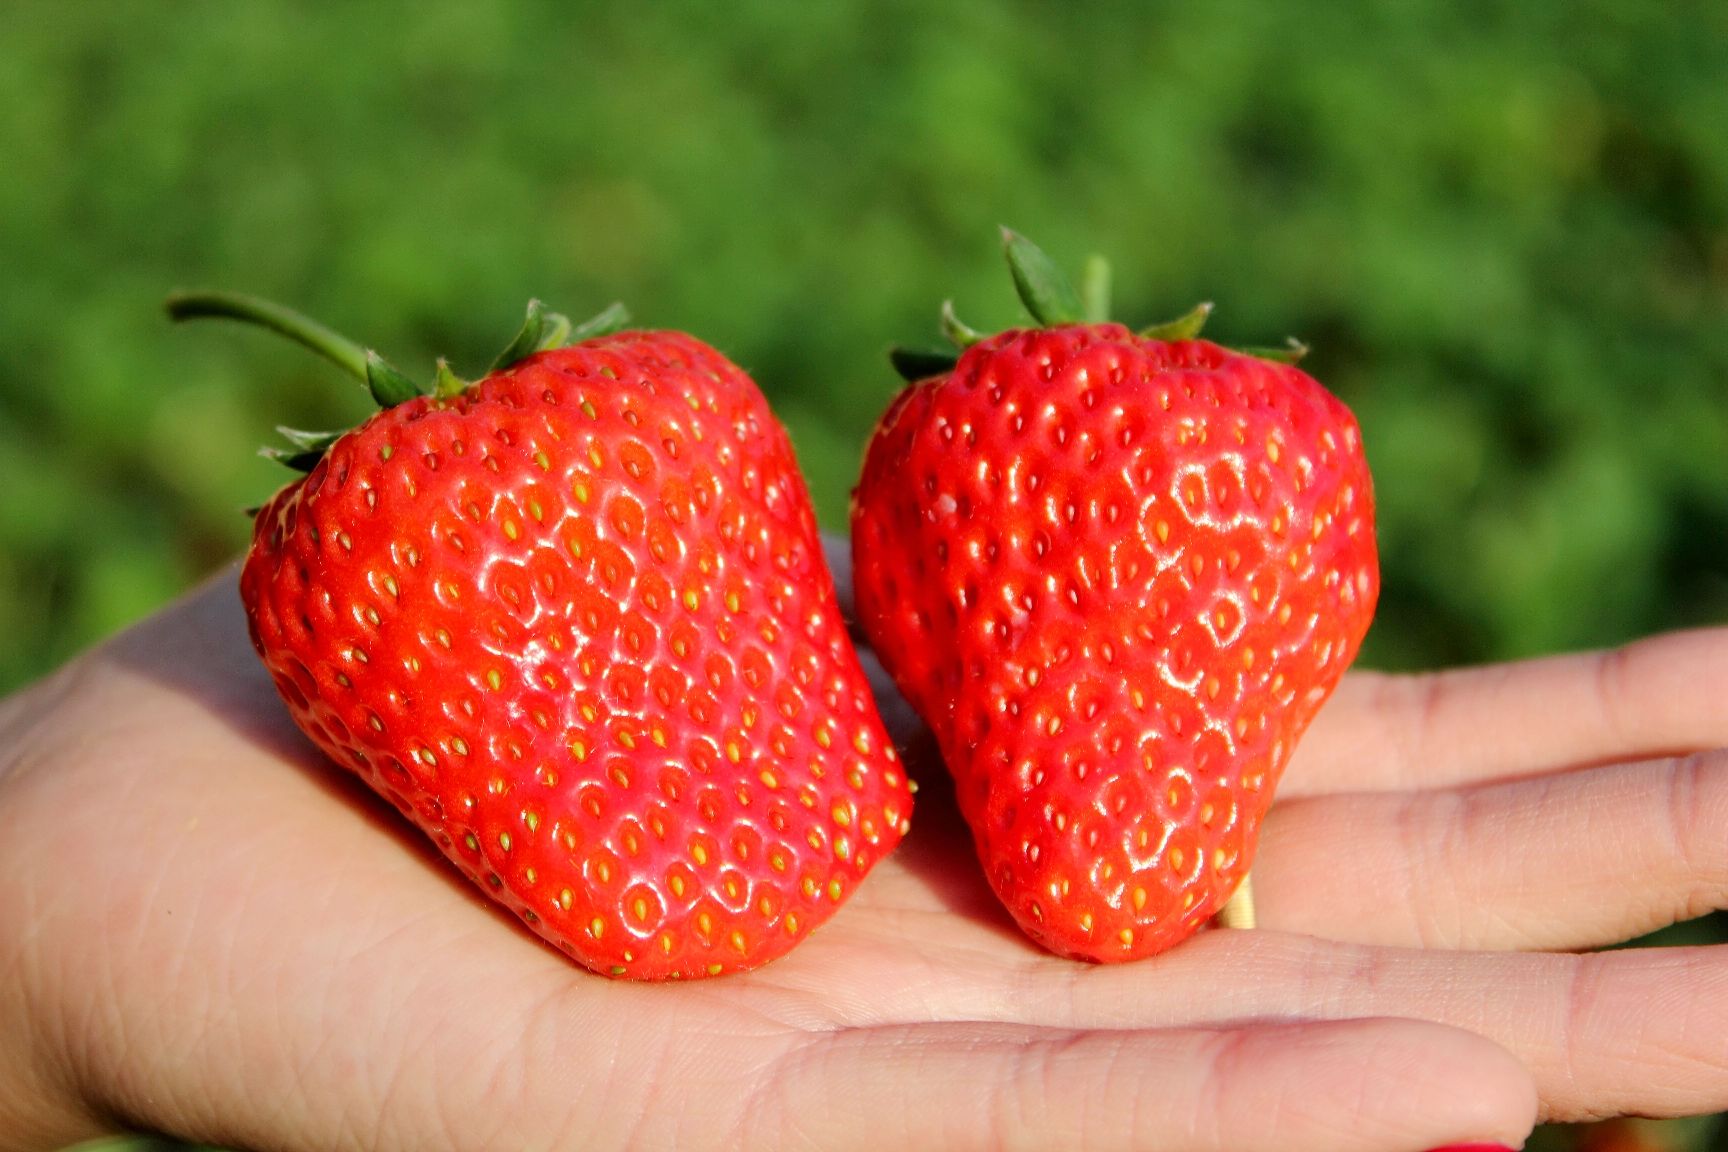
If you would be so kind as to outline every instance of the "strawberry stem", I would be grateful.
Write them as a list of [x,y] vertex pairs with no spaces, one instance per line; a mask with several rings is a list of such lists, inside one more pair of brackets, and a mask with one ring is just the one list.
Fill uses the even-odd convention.
[[1245,873],[1238,886],[1217,913],[1219,926],[1228,929],[1246,930],[1255,928],[1257,924],[1251,873]]
[[421,389],[375,352],[365,348],[304,315],[286,307],[246,294],[217,291],[187,291],[172,293],[165,302],[169,317],[176,321],[196,318],[215,317],[232,319],[268,328],[297,342],[325,358],[368,386],[376,403],[387,408],[421,394]]
[[215,291],[184,291],[172,293],[165,303],[169,316],[176,321],[194,318],[219,317],[239,320],[269,328],[298,342],[323,356],[364,383],[366,376],[365,349],[310,318],[278,304],[244,294]]

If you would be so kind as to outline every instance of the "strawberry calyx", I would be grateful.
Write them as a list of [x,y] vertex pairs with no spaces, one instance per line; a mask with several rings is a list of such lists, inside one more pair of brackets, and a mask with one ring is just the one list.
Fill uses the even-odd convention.
[[1183,315],[1172,320],[1141,329],[1138,334],[1143,338],[1171,342],[1194,339],[1199,336],[1214,307],[1211,301],[1203,301]]
[[[236,320],[275,331],[313,351],[363,383],[379,409],[386,409],[429,394],[439,400],[449,400],[472,385],[454,372],[444,358],[438,358],[431,392],[376,353],[291,308],[245,294],[221,291],[201,290],[174,292],[166,300],[166,311],[173,321],[213,317]],[[528,302],[524,324],[488,369],[488,375],[508,368],[530,355],[618,331],[629,325],[630,315],[621,303],[614,303],[582,324],[573,324],[566,316],[549,310],[537,299]],[[277,426],[290,448],[264,447],[260,453],[295,470],[309,473],[332,444],[349,430],[314,432]]]
[[[1108,261],[1096,254],[1089,256],[1078,288],[1040,247],[1006,226],[1002,230],[1003,247],[1019,300],[1040,328],[1107,323],[1110,311],[1111,270]],[[951,348],[896,346],[890,350],[890,362],[908,383],[953,371],[959,354],[988,336],[961,322],[950,299],[942,304],[938,328]],[[1178,318],[1139,329],[1138,337],[1169,342],[1197,339],[1214,309],[1210,301],[1200,303]],[[1281,347],[1241,347],[1232,349],[1242,354],[1286,364],[1297,364],[1310,350],[1307,345],[1292,337]]]
[[1023,236],[1007,228],[1002,228],[1002,236],[1005,252],[1017,293],[1023,305],[1041,327],[1052,327],[1088,322],[1087,310],[1071,281],[1042,249]]

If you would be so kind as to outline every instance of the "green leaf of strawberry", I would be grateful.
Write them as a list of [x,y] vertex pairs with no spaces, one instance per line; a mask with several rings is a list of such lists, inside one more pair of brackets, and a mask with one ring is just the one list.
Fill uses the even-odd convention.
[[1086,317],[1086,309],[1070,281],[1042,250],[1011,229],[1003,228],[1002,234],[1010,269],[1022,303],[1039,324],[1046,327],[1083,322]]
[[500,371],[536,352],[561,347],[573,332],[571,322],[561,314],[548,312],[538,299],[529,301],[523,326],[511,342],[494,360],[490,371]]
[[[858,620],[892,676],[935,733],[991,886],[1029,936],[1059,954],[1106,962],[1150,955],[1185,939],[1218,910],[1247,874],[1261,821],[1291,750],[1358,650],[1379,591],[1371,481],[1355,419],[1335,397],[1299,369],[1197,339],[1210,305],[1139,335],[1104,320],[1080,321],[1079,298],[1031,243],[1009,232],[1005,250],[1024,305],[1045,326],[984,337],[898,395],[873,433],[852,507]],[[1095,314],[1108,294],[1097,271],[1087,301]]]
[[594,971],[641,980],[694,977],[751,968],[784,953],[825,922],[907,830],[912,796],[842,622],[813,514],[787,438],[751,379],[716,351],[682,332],[624,331],[619,307],[576,329],[536,306],[497,370],[466,386],[444,365],[434,395],[394,383],[377,356],[282,307],[228,294],[178,295],[169,307],[176,317],[221,315],[262,323],[301,341],[367,382],[389,406],[346,434],[283,432],[311,469],[261,508],[239,583],[254,644],[298,726],[331,758],[363,779],[427,834],[468,877],[551,943]]

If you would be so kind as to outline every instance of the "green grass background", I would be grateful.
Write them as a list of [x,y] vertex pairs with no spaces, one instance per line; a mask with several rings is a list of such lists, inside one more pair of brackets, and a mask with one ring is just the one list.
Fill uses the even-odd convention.
[[0,33],[0,691],[21,684],[158,605],[244,546],[244,517],[283,477],[252,454],[277,422],[316,428],[357,420],[365,395],[298,349],[234,328],[170,329],[159,303],[172,286],[215,285],[269,295],[319,316],[424,376],[438,353],[476,373],[513,331],[530,294],[580,316],[622,297],[644,323],[691,329],[752,370],[792,432],[825,523],[840,527],[865,434],[894,387],[885,347],[934,336],[937,303],[949,295],[975,327],[1017,320],[994,229],[1011,222],[1073,268],[1094,249],[1114,259],[1119,316],[1145,323],[1213,298],[1218,338],[1257,345],[1298,333],[1315,347],[1308,365],[1359,413],[1377,480],[1385,594],[1364,662],[1405,669],[1612,643],[1664,627],[1728,621],[1728,4],[1555,0],[1323,4],[958,2],[566,4],[539,2],[254,3],[9,0]]

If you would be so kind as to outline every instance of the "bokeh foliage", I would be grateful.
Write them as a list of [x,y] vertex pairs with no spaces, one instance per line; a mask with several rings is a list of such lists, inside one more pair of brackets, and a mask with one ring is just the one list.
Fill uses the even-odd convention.
[[1663,626],[1728,618],[1728,16],[1722,4],[1336,4],[772,3],[571,6],[552,2],[309,4],[12,0],[0,42],[0,688],[20,682],[163,600],[243,545],[245,508],[279,481],[251,452],[277,421],[316,427],[355,419],[365,399],[302,353],[244,331],[171,331],[157,307],[168,287],[199,283],[257,291],[303,307],[423,371],[439,351],[477,371],[536,294],[575,314],[624,297],[645,322],[693,329],[754,370],[793,432],[826,522],[838,526],[865,432],[893,385],[882,349],[932,334],[936,302],[950,293],[976,325],[1016,319],[993,230],[1010,221],[1072,265],[1095,248],[1115,258],[1120,315],[1145,322],[1215,298],[1219,336],[1258,344],[1299,332],[1317,347],[1310,365],[1359,411],[1378,480],[1387,592],[1366,659],[1406,667],[1609,642]]
[[894,386],[885,347],[930,336],[944,295],[977,327],[1016,320],[994,227],[1011,222],[1072,267],[1094,249],[1114,258],[1119,316],[1146,323],[1215,299],[1214,335],[1245,344],[1302,334],[1316,349],[1308,365],[1358,411],[1377,478],[1386,592],[1365,660],[1407,668],[1609,643],[1668,626],[1728,620],[1728,4],[1564,0],[1178,4],[872,0],[634,4],[382,0],[367,4],[9,0],[0,16],[0,691],[29,680],[223,564],[245,543],[244,517],[283,477],[251,453],[276,424],[338,426],[366,412],[365,396],[302,352],[248,331],[169,328],[159,302],[171,286],[251,290],[306,309],[425,375],[437,353],[476,372],[511,333],[530,294],[583,316],[620,297],[647,323],[692,329],[754,372],[792,432],[825,522],[839,526],[865,434]]

